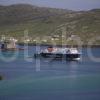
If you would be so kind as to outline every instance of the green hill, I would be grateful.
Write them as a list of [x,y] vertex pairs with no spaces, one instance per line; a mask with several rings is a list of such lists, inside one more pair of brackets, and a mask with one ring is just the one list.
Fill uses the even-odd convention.
[[[66,28],[66,38],[70,36],[71,35],[76,35],[80,37],[84,44],[88,44],[86,43],[91,39],[99,36],[100,32],[100,9],[95,9],[88,11],[74,11],[63,9],[49,8],[43,7],[39,7],[26,4],[16,4],[18,5],[4,6],[0,5],[0,34],[1,36],[4,35],[8,37],[11,36],[15,37],[21,42],[22,38],[24,34],[24,30],[28,30],[30,38],[31,39],[33,40],[37,38],[37,37],[41,38],[41,42],[43,38],[47,36],[48,37],[53,37],[56,35],[57,35],[61,36],[62,32],[60,25],[65,24],[67,25],[63,26]],[[59,40],[55,40],[59,45],[61,42],[61,40],[59,36]],[[100,41],[96,41],[95,45],[96,44],[100,44]],[[49,44],[49,42],[50,38],[46,38]]]

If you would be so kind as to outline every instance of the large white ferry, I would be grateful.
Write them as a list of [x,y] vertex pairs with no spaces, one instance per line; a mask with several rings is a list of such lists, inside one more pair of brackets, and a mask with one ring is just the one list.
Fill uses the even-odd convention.
[[38,53],[34,54],[34,57],[38,57],[51,58],[51,57],[54,58],[66,58],[66,60],[79,60],[80,58],[81,53],[79,52],[77,48],[59,48],[53,47],[49,47],[45,49],[40,51],[40,53]]

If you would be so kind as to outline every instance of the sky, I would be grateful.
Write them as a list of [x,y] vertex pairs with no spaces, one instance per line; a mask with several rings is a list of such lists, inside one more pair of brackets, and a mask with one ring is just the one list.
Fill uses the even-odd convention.
[[22,5],[22,3],[27,4],[25,3],[39,6],[45,7],[60,8],[62,8],[72,10],[88,10],[98,8],[100,8],[100,0],[0,0],[0,5],[6,5],[17,4],[21,3]]

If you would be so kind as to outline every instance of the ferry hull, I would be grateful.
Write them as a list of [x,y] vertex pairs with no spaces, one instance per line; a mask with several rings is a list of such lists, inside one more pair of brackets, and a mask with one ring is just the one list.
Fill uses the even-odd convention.
[[58,58],[65,58],[67,60],[79,60],[80,56],[80,54],[58,54],[46,53],[39,53],[41,54],[36,54],[33,56],[38,57],[51,58],[55,58],[53,59]]

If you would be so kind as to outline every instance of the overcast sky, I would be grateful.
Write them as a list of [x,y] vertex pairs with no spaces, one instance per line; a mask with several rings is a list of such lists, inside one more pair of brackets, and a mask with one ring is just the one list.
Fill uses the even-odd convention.
[[73,10],[88,10],[96,8],[100,8],[100,0],[0,0],[0,5],[7,5],[21,3],[26,3],[35,5],[39,6],[48,7],[59,8],[63,8]]

